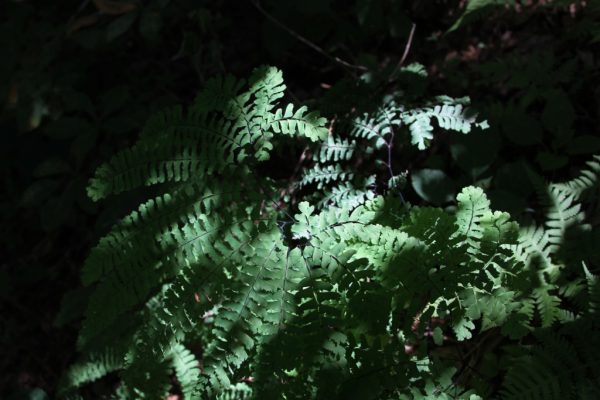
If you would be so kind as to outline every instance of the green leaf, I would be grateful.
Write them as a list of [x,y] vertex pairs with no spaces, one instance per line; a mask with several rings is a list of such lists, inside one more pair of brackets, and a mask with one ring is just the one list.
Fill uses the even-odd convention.
[[452,135],[451,140],[450,151],[453,159],[459,166],[473,178],[475,178],[482,174],[495,160],[498,154],[502,142],[497,130],[492,130],[485,132],[478,132],[468,135]]
[[474,322],[464,318],[454,323],[453,328],[455,332],[458,341],[461,341],[472,338],[472,331],[475,327]]
[[306,216],[311,216],[314,211],[315,208],[308,203],[309,202],[304,201],[299,204],[298,208],[301,213]]
[[433,204],[438,205],[451,201],[453,198],[455,190],[455,184],[442,170],[434,169],[423,169],[412,172],[411,179],[412,187],[421,198]]
[[528,323],[530,318],[527,315],[518,313],[510,315],[502,326],[501,330],[502,334],[507,336],[514,340],[518,340],[525,336],[530,332],[530,328]]
[[468,25],[490,13],[493,10],[514,2],[513,0],[468,0],[466,9],[456,22],[449,28],[447,32],[452,32],[464,26]]
[[433,330],[432,335],[433,339],[435,344],[439,346],[443,345],[443,333],[442,329],[438,326]]

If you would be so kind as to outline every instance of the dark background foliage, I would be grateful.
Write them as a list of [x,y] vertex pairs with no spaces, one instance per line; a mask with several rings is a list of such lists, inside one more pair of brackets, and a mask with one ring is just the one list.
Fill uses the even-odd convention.
[[[406,171],[412,179],[404,194],[410,201],[444,205],[464,185],[473,184],[486,188],[495,208],[506,210],[520,218],[536,218],[531,185],[525,176],[528,168],[553,181],[570,178],[592,154],[600,152],[599,117],[600,30],[596,21],[599,8],[590,1],[522,1],[469,14],[456,25],[466,6],[466,1],[338,0],[264,1],[226,0],[128,0],[62,1],[4,0],[0,5],[0,110],[2,190],[0,200],[2,231],[0,275],[0,398],[42,398],[53,393],[62,370],[74,359],[74,345],[82,304],[68,301],[83,294],[78,275],[84,258],[99,236],[140,198],[134,193],[96,205],[85,196],[85,186],[95,167],[117,150],[132,143],[148,115],[168,104],[189,103],[208,78],[224,72],[246,77],[255,66],[268,63],[283,69],[292,100],[313,101],[331,120],[368,101],[371,94],[401,89],[410,94],[468,96],[492,127],[483,135],[439,135],[426,153],[406,152],[394,158],[395,170]],[[430,75],[427,80],[388,80],[398,64],[422,63]],[[268,167],[281,170],[282,178],[294,173],[287,157],[298,157],[298,151],[292,149]]]

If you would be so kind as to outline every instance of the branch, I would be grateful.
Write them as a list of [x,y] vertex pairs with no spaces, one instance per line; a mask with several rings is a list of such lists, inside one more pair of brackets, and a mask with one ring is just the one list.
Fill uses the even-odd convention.
[[407,42],[405,46],[403,54],[400,60],[390,75],[388,82],[391,81],[392,77],[394,76],[404,63],[406,60],[410,50],[416,28],[416,24],[412,22],[412,25]]
[[344,67],[355,70],[368,71],[367,67],[360,65],[355,65],[343,60],[336,56],[333,56],[317,45],[285,25],[262,8],[260,4],[260,0],[251,0],[252,5],[270,21],[301,42],[332,61]]

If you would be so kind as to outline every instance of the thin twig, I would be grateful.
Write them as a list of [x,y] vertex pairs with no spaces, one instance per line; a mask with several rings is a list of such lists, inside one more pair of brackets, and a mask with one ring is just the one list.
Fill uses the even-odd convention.
[[368,70],[368,68],[364,66],[360,65],[355,65],[343,60],[336,56],[333,56],[317,45],[290,28],[274,17],[263,9],[260,4],[260,0],[251,0],[251,2],[255,8],[269,20],[276,25],[298,40],[314,50],[320,54],[337,63],[347,68],[364,71]]
[[288,186],[281,191],[279,200],[283,199],[286,194],[290,194],[292,192],[297,174],[298,174],[303,163],[307,157],[309,149],[307,145],[303,150],[295,167],[293,172],[288,181]]
[[416,28],[416,24],[412,23],[411,31],[410,31],[408,39],[404,49],[403,55],[402,56],[398,63],[390,75],[388,82],[392,80],[393,77],[401,67],[403,65],[407,58],[410,51],[411,46]]
[[394,178],[394,173],[392,169],[392,151],[394,139],[394,132],[392,128],[391,138],[386,144],[388,151],[388,160],[387,165],[388,163],[388,169],[390,174],[390,178]]
[[[389,125],[391,134],[389,140],[384,140],[387,147],[387,163],[386,163],[390,175],[390,179],[393,179],[395,175],[393,171],[392,164],[392,153],[394,142],[395,134],[395,130],[391,121],[388,116],[388,112],[385,112],[385,117]],[[400,190],[398,190],[399,197],[402,204],[405,204],[405,200]]]

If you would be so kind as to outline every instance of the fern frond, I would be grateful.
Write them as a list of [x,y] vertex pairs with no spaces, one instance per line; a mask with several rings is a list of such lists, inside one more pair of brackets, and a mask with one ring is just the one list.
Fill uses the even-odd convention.
[[[206,181],[201,184],[193,183],[179,190],[159,196],[144,203],[140,207],[115,225],[109,233],[101,239],[97,246],[92,250],[83,267],[82,278],[84,284],[89,285],[98,280],[113,268],[131,262],[137,258],[148,259],[148,254],[154,254],[157,258],[162,250],[160,244],[163,233],[177,228],[177,224],[185,222],[190,214],[201,215],[209,215],[226,205],[238,203],[242,198],[243,185],[225,183],[217,185],[213,182]],[[140,252],[139,248],[146,248],[146,252]]]
[[[229,241],[235,243],[243,242],[247,236],[253,234],[253,225],[244,211],[225,217],[192,212],[185,217],[186,225],[181,229],[177,222],[162,235],[156,245],[159,250],[153,257],[150,253],[146,258],[122,265],[115,269],[102,280],[91,297],[86,313],[86,318],[80,336],[80,342],[85,343],[108,327],[120,315],[135,305],[146,301],[152,293],[156,291],[164,281],[177,275],[183,266],[192,265],[199,267],[209,265],[213,262],[219,262],[223,257],[223,252],[228,253]],[[274,223],[265,226],[275,227]],[[220,235],[224,237],[223,241],[219,240]]]
[[307,185],[316,184],[317,189],[321,189],[326,185],[332,182],[343,181],[347,181],[352,179],[354,175],[353,173],[344,171],[340,165],[330,165],[323,167],[317,164],[312,168],[306,171],[301,179],[298,183],[299,188]]
[[408,361],[408,356],[403,352],[404,344],[396,338],[387,336],[350,335],[348,339],[348,360],[350,375],[343,383],[340,393],[342,398],[363,398],[376,399],[386,392],[391,392],[395,388],[405,388],[408,384],[408,376],[415,374],[415,364]]
[[555,184],[559,191],[568,196],[572,196],[576,199],[581,200],[583,195],[587,201],[596,199],[599,195],[600,185],[600,155],[595,155],[592,160],[591,160],[586,163],[587,169],[582,170],[578,176],[567,182]]
[[158,137],[165,134],[172,134],[176,132],[176,126],[184,120],[184,109],[180,106],[173,106],[173,107],[162,110],[149,118],[145,124],[140,134],[140,138],[149,139]]
[[200,373],[199,365],[198,361],[194,355],[182,345],[178,344],[174,348],[172,352],[172,362],[178,382],[185,400],[192,399],[197,385],[199,381]]
[[482,219],[490,212],[490,203],[482,189],[474,187],[467,187],[460,192],[457,197],[458,206],[456,216],[458,227],[458,232],[465,236],[471,251],[476,251],[478,243],[483,236],[483,228],[481,224]]
[[169,360],[152,358],[150,354],[144,355],[138,359],[130,360],[134,353],[130,353],[125,368],[121,373],[121,377],[123,380],[123,390],[125,398],[147,399],[155,399],[164,397],[168,392],[171,385],[172,366]]
[[542,271],[550,276],[555,277],[560,267],[553,262],[552,258],[555,247],[551,245],[549,236],[542,226],[531,225],[522,229],[519,234],[518,245],[514,248],[516,257],[522,261],[527,268],[534,268]]
[[[301,268],[301,258],[298,250],[287,253],[278,231],[274,230],[261,236],[253,243],[254,253],[245,265],[237,267],[237,285],[226,292],[224,301],[215,318],[213,335],[216,339],[206,351],[205,390],[216,391],[220,388],[227,388],[231,383],[227,372],[230,367],[236,369],[249,358],[250,351],[260,343],[262,336],[274,334],[285,325],[294,314],[294,306],[292,299],[300,280],[305,274]],[[272,307],[264,307],[267,303]]]
[[[478,351],[469,351],[462,369],[453,369],[456,350],[491,346],[541,333],[534,326],[540,319],[542,327],[597,326],[598,279],[585,269],[574,284],[564,284],[557,252],[569,228],[582,221],[578,193],[595,184],[589,174],[572,185],[554,185],[545,191],[549,222],[520,231],[507,213],[492,210],[483,189],[468,186],[457,197],[457,212],[429,207],[412,206],[394,192],[402,176],[393,173],[384,196],[375,196],[375,178],[359,179],[346,168],[363,138],[368,152],[391,145],[404,131],[418,148],[425,148],[433,137],[434,126],[464,133],[484,125],[466,110],[467,100],[442,97],[413,110],[389,100],[374,113],[355,121],[348,138],[329,135],[324,119],[304,108],[279,103],[285,87],[279,70],[267,67],[257,69],[247,83],[229,77],[213,80],[186,113],[176,108],[164,111],[147,124],[139,142],[100,168],[90,187],[90,194],[96,199],[144,185],[168,183],[155,189],[164,191],[118,222],[92,251],[84,267],[83,280],[91,291],[78,346],[91,363],[74,372],[78,378],[67,378],[66,394],[75,393],[78,386],[111,370],[119,370],[122,380],[118,394],[123,398],[164,398],[169,391],[180,390],[185,398],[202,399],[361,398],[478,397],[467,387]],[[565,330],[550,338],[539,336],[541,347],[522,359],[517,349],[504,358],[502,365],[517,365],[506,376],[506,393],[527,389],[558,373],[556,365],[563,364],[572,369],[583,359],[587,378],[574,381],[590,392],[594,355],[585,354],[572,332]],[[284,183],[253,170],[259,162],[268,159],[275,145],[284,144],[291,138],[315,141],[314,167],[305,171],[293,196],[274,197]],[[562,373],[555,386],[541,389],[540,395],[563,394],[563,385],[574,376]],[[118,342],[114,365],[93,357]],[[512,374],[521,373],[521,363],[527,367],[544,364],[524,381]],[[478,332],[488,330],[486,335],[464,343]],[[201,355],[195,355],[196,343],[201,343]]]
[[558,319],[559,315],[560,298],[550,293],[553,288],[552,286],[544,286],[535,289],[533,295],[533,296],[536,301],[538,309],[539,310],[542,323],[542,327],[549,327]]
[[266,66],[262,66],[254,70],[249,79],[249,93],[253,93],[255,98],[254,103],[258,115],[266,115],[266,113],[270,113],[276,105],[277,100],[283,97],[286,87],[284,83],[282,71],[274,67]]
[[59,394],[63,396],[87,383],[95,381],[105,376],[110,373],[118,370],[122,368],[124,364],[123,359],[115,349],[108,348],[101,352],[88,354],[84,359],[70,366],[68,370],[64,374],[59,384]]
[[171,125],[173,132],[155,137],[142,138],[134,147],[121,151],[108,162],[98,168],[88,187],[88,194],[94,201],[142,186],[151,185],[168,182],[182,182],[218,171],[223,171],[225,167],[246,158],[244,153],[237,154],[236,151],[241,151],[243,144],[240,139],[231,135],[231,123],[216,121],[195,121],[185,117],[176,125]]
[[589,299],[587,303],[588,303],[588,312],[593,315],[597,315],[600,314],[600,277],[592,274],[590,272],[584,264],[583,266],[585,275]]
[[571,226],[581,223],[583,218],[580,205],[575,203],[575,196],[566,194],[557,187],[552,184],[549,188],[546,205],[547,206],[546,217],[547,217],[546,224],[550,243],[557,246],[564,241],[564,236],[567,229]]
[[600,379],[597,371],[600,366],[597,335],[586,335],[587,331],[593,327],[588,324],[571,331],[568,326],[559,335],[543,332],[537,335],[542,345],[536,346],[530,351],[530,355],[519,358],[509,370],[506,376],[501,394],[503,399],[547,399],[581,398],[584,393],[591,394],[593,399],[600,394],[597,384]]
[[426,149],[433,138],[433,129],[432,120],[436,119],[442,129],[451,130],[463,133],[469,133],[475,126],[485,130],[488,126],[487,121],[477,122],[477,116],[464,107],[468,99],[453,99],[442,95],[438,100],[441,104],[410,109],[398,105],[393,101],[388,102],[378,109],[374,115],[366,115],[353,121],[350,134],[354,137],[375,140],[375,147],[380,148],[385,144],[385,137],[391,134],[394,130],[404,126],[408,126],[411,137],[411,143],[421,150]]
[[350,141],[329,135],[331,136],[327,136],[327,141],[322,143],[315,157],[316,161],[323,163],[334,161],[336,163],[341,161],[348,160],[353,156],[356,146],[356,141],[354,140]]
[[441,128],[455,131],[463,133],[469,133],[473,127],[478,127],[482,129],[486,129],[488,125],[485,121],[481,122],[476,122],[476,115],[468,115],[468,111],[460,103],[454,104],[445,104],[411,110],[403,114],[402,120],[409,126],[411,137],[411,143],[415,145],[421,150],[426,149],[433,138],[433,130],[434,128],[431,122],[434,117]]
[[[508,213],[495,211],[497,212],[491,212],[482,219],[481,223],[483,227],[483,234],[480,246],[481,253],[484,257],[488,259],[484,265],[496,264],[501,271],[509,271],[505,268],[501,267],[501,259],[509,262],[512,258],[511,246],[516,244],[518,239],[518,226],[516,222],[511,221]],[[477,256],[478,260],[482,258],[481,256]]]
[[193,107],[196,113],[209,113],[215,111],[224,112],[230,105],[231,99],[237,97],[242,89],[245,83],[243,80],[239,80],[231,75],[219,76],[211,78],[207,81],[203,89],[198,95],[195,100]]
[[[249,156],[261,162],[269,158],[269,153],[273,146],[271,142],[274,133],[305,136],[313,141],[325,139],[328,133],[324,119],[314,112],[308,112],[305,106],[294,111],[291,105],[272,113],[285,88],[280,71],[271,67],[263,67],[256,70],[251,78],[246,92],[238,93],[241,85],[228,78],[212,82],[216,88],[209,88],[208,94],[201,95],[196,104],[185,114],[176,108],[150,121],[139,141],[130,149],[123,150],[99,168],[88,186],[88,195],[95,200],[142,186],[171,182],[183,182],[232,169]],[[228,101],[207,99],[211,93],[224,85],[232,96]]]
[[238,383],[233,385],[219,394],[216,398],[216,400],[251,400],[253,392],[251,388],[247,384],[243,383]]
[[403,230],[411,236],[419,239],[428,246],[426,258],[429,257],[428,265],[435,265],[454,266],[466,261],[464,248],[462,244],[462,238],[454,234],[456,231],[455,218],[440,209],[434,208],[424,207],[412,210]]
[[303,106],[294,111],[294,107],[291,103],[284,109],[279,109],[275,112],[273,119],[268,121],[270,127],[275,133],[279,133],[290,136],[296,135],[309,138],[312,141],[321,141],[328,137],[328,130],[324,126],[326,120],[320,116],[315,112],[306,113],[307,107]]
[[551,248],[551,252],[556,252],[565,240],[565,234],[568,229],[581,223],[583,219],[583,215],[580,204],[575,202],[576,198],[575,193],[569,193],[569,191],[559,185],[551,184],[546,185],[540,177],[533,173],[529,173],[532,180],[541,203],[545,207],[546,227],[546,231]]
[[[324,194],[323,198],[319,200],[318,205],[321,208],[328,206],[340,206],[344,204],[352,208],[365,203],[367,201],[373,199],[375,195],[372,191],[363,189],[358,189],[353,185],[347,182],[334,187],[329,191]],[[367,180],[365,187],[373,180]]]
[[352,128],[350,132],[351,136],[359,138],[382,140],[386,136],[392,133],[393,129],[401,126],[402,123],[401,114],[404,110],[404,107],[398,105],[393,101],[391,101],[378,108],[374,114],[365,114],[361,117],[356,118],[352,123]]
[[533,320],[535,309],[534,301],[530,299],[524,299],[526,300],[521,300],[520,305],[516,307],[513,313],[509,315],[501,329],[502,334],[506,335],[512,339],[519,339],[527,335],[532,329],[530,322]]

